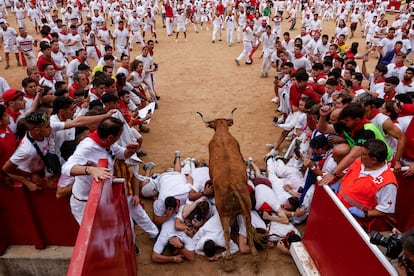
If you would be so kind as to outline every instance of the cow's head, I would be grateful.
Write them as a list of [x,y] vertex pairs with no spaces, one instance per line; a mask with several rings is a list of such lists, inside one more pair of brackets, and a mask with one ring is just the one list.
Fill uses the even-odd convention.
[[203,115],[199,112],[196,113],[199,114],[206,126],[211,128],[216,129],[216,128],[219,124],[223,124],[223,123],[227,124],[228,127],[233,125],[233,115],[234,111],[238,108],[234,108],[231,112],[229,118],[227,119],[222,119],[224,118],[212,120],[205,120]]

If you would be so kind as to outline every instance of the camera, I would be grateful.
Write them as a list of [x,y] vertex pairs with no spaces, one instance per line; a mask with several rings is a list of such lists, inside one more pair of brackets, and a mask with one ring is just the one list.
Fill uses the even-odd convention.
[[380,245],[386,248],[386,252],[385,255],[390,258],[394,259],[398,258],[402,251],[402,240],[401,242],[402,235],[400,234],[393,234],[389,237],[388,238],[381,234],[381,233],[374,231],[373,230],[370,234],[370,241],[371,243],[376,245]]

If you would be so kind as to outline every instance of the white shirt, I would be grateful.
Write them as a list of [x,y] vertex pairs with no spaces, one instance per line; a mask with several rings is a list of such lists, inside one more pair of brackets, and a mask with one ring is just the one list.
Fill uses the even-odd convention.
[[[105,149],[99,145],[93,140],[91,138],[87,137],[79,143],[74,153],[62,167],[62,175],[71,176],[71,170],[74,165],[80,165],[97,166],[98,160],[101,159],[108,159],[108,166],[112,176],[115,161],[112,157],[110,153]],[[93,178],[91,175],[82,175],[75,177],[75,181],[72,190],[72,194],[78,199],[87,201]],[[114,156],[118,159],[124,159],[125,157],[124,153],[126,149],[116,144],[110,145],[110,150]]]
[[[29,139],[25,136],[9,160],[14,164],[21,170],[28,173],[37,172],[44,170],[45,168],[44,164],[41,158],[37,152],[34,146]],[[43,141],[35,141],[39,148],[42,153],[46,154],[50,148],[51,138],[55,132],[64,128],[64,123],[57,123],[51,122],[50,125],[52,129],[51,136],[45,137]]]
[[2,30],[4,29],[0,28],[0,37],[2,37],[5,45],[16,45],[16,39],[17,33],[13,28],[9,27],[8,26],[6,30]]
[[[225,248],[226,244],[224,236],[224,233],[220,219],[220,217],[215,207],[214,208],[214,214],[195,234],[192,239],[194,243],[196,253],[200,255],[205,255],[203,249],[205,242],[209,240],[213,240],[217,246]],[[230,239],[230,253],[233,254],[238,253],[239,249],[237,245],[234,241]]]

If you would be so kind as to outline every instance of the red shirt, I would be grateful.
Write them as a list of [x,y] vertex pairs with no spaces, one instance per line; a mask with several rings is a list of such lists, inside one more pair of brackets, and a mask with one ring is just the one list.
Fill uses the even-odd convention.
[[305,95],[309,97],[309,99],[311,99],[317,102],[318,103],[320,102],[320,98],[319,98],[311,87],[307,86],[305,88],[299,89],[297,87],[295,82],[291,87],[290,90],[290,104],[297,107],[299,104],[299,102],[303,95]]
[[56,64],[53,60],[53,59],[50,60],[46,59],[42,54],[38,59],[37,63],[37,67],[39,70],[42,77],[44,76],[43,66],[46,64],[52,64],[54,66],[55,70],[61,70],[62,68],[57,65]]

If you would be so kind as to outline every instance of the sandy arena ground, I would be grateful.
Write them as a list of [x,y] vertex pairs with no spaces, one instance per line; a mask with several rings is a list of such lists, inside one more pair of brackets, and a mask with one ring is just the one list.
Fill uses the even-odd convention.
[[[260,51],[255,52],[253,65],[244,65],[244,59],[238,67],[233,60],[242,52],[242,43],[235,43],[232,47],[228,47],[225,38],[225,31],[222,31],[223,42],[216,41],[213,45],[211,41],[212,26],[208,32],[205,28],[196,34],[191,26],[187,26],[189,40],[185,43],[181,33],[177,44],[174,37],[167,37],[159,16],[157,23],[158,44],[156,44],[154,60],[159,64],[159,70],[156,75],[156,89],[161,98],[159,106],[149,126],[151,130],[149,134],[144,134],[144,142],[143,149],[148,152],[148,156],[142,159],[146,162],[152,161],[156,163],[155,172],[162,172],[172,165],[174,152],[179,149],[184,157],[194,157],[198,160],[208,160],[208,143],[213,134],[213,130],[206,128],[196,112],[202,112],[207,119],[227,117],[233,108],[237,107],[234,116],[234,124],[231,128],[231,133],[238,139],[244,158],[253,157],[261,168],[265,168],[263,157],[268,150],[264,144],[274,142],[280,131],[272,125],[272,119],[275,115],[276,104],[269,102],[273,95],[273,69],[267,78],[260,78],[261,66]],[[199,256],[194,263],[172,264],[159,265],[151,263],[152,241],[137,227],[137,240],[142,252],[137,258],[140,275],[252,275],[253,271],[250,267],[250,256],[234,256],[237,269],[232,273],[225,273],[220,268],[220,262],[209,262]],[[299,273],[291,257],[280,253],[276,248],[261,253],[260,275],[298,275]],[[5,77],[12,88],[21,88],[20,82],[25,76],[24,69],[16,66],[15,56],[11,56],[11,69],[5,70],[4,54],[1,50],[0,76]],[[324,31],[331,37],[334,33],[334,22],[323,22]],[[360,42],[360,51],[364,52],[365,44],[358,26],[354,40]],[[300,31],[300,18],[298,18],[296,29],[290,35],[294,38]],[[140,47],[135,44],[131,58],[140,54]],[[8,21],[17,31],[16,24],[13,16],[9,16]],[[284,19],[282,33],[288,30],[290,24]],[[377,60],[371,56],[368,68],[373,68]],[[152,212],[151,201],[146,199],[146,210]],[[35,35],[31,22],[27,21],[30,34]],[[363,61],[357,60],[360,67]],[[150,39],[148,33],[145,39]]]

